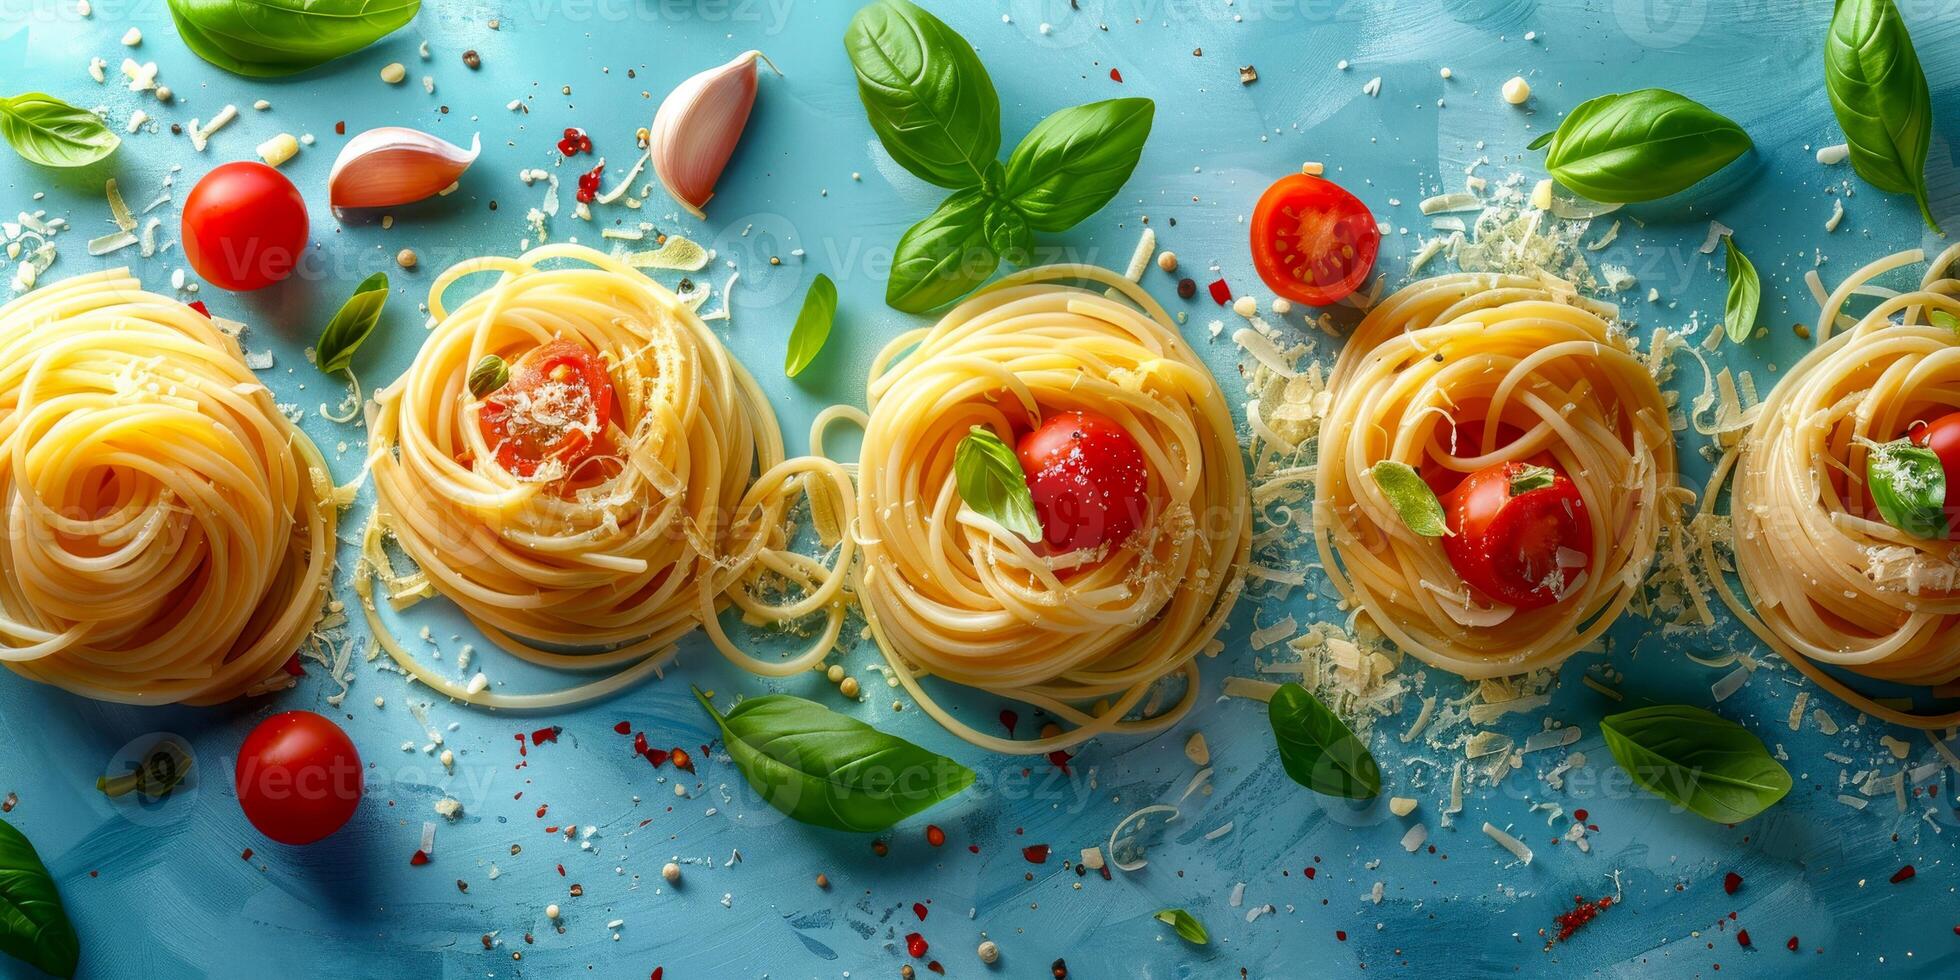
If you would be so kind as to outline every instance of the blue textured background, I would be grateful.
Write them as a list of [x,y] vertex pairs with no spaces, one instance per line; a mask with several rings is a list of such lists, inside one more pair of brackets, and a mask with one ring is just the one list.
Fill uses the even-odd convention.
[[[1447,754],[1394,739],[1407,718],[1380,725],[1375,745],[1394,792],[1418,796],[1436,853],[1403,853],[1404,820],[1327,806],[1282,775],[1258,704],[1214,700],[1220,678],[1253,669],[1243,640],[1252,617],[1331,615],[1298,595],[1289,603],[1242,603],[1194,716],[1160,739],[1091,744],[1066,780],[1040,761],[987,757],[944,735],[914,709],[896,713],[865,646],[840,657],[869,691],[857,715],[968,762],[983,787],[895,830],[881,859],[865,839],[785,824],[722,759],[704,758],[684,800],[610,729],[627,718],[663,743],[699,746],[710,732],[686,685],[753,694],[772,687],[839,704],[820,677],[765,686],[694,644],[668,678],[584,711],[516,718],[438,703],[430,714],[459,759],[453,776],[420,750],[428,737],[405,708],[428,693],[361,663],[344,711],[330,711],[321,669],[281,697],[213,710],[142,710],[92,703],[0,675],[0,789],[58,877],[92,976],[648,976],[895,977],[907,932],[921,930],[952,977],[987,975],[972,951],[984,932],[1004,950],[999,976],[1035,977],[1064,955],[1077,977],[1305,976],[1333,972],[1771,976],[1793,970],[1952,977],[1960,966],[1951,769],[1903,815],[1884,797],[1861,813],[1835,802],[1842,774],[1893,763],[1873,726],[1813,691],[1846,730],[1834,739],[1786,728],[1795,672],[1766,669],[1717,709],[1787,749],[1798,787],[1770,814],[1735,829],[1712,825],[1623,787],[1597,735],[1597,717],[1619,707],[1576,681],[1602,658],[1578,657],[1545,715],[1581,727],[1587,763],[1559,793],[1537,779],[1560,753],[1534,755],[1498,789],[1475,792],[1453,830],[1439,827]],[[178,201],[198,174],[281,130],[320,138],[285,168],[313,206],[314,275],[248,297],[203,291],[214,313],[250,321],[249,348],[277,352],[267,383],[298,405],[341,481],[359,470],[362,431],[317,417],[342,395],[301,354],[358,276],[384,268],[399,286],[380,333],[358,360],[371,383],[394,377],[423,336],[416,306],[436,267],[463,254],[514,252],[542,190],[517,183],[520,168],[551,165],[560,128],[585,126],[618,173],[660,96],[692,72],[758,46],[785,72],[763,80],[754,120],[705,223],[678,218],[658,195],[639,216],[715,244],[744,271],[725,339],[774,395],[793,452],[816,408],[859,398],[871,353],[912,320],[881,304],[890,244],[939,197],[884,159],[864,122],[838,38],[855,4],[814,0],[429,2],[413,25],[370,50],[295,79],[260,83],[213,71],[180,46],[161,0],[99,0],[85,20],[68,0],[0,0],[0,91],[43,89],[124,120],[138,104],[168,123],[209,117],[228,101],[242,114],[202,155],[166,132],[131,135],[111,162],[77,173],[42,171],[0,153],[0,212],[43,207],[74,222],[48,280],[99,267],[82,244],[110,228],[99,187],[112,174],[139,208],[176,164]],[[1001,93],[1007,144],[1058,106],[1126,94],[1156,99],[1157,125],[1136,176],[1107,210],[1048,244],[1120,268],[1145,216],[1203,283],[1213,262],[1239,290],[1252,289],[1242,219],[1267,182],[1313,158],[1398,228],[1427,229],[1414,202],[1461,185],[1464,165],[1487,154],[1486,176],[1537,171],[1522,146],[1585,96],[1659,84],[1694,96],[1744,124],[1758,149],[1686,201],[1640,210],[1605,256],[1642,278],[1627,308],[1643,326],[1720,322],[1723,275],[1697,248],[1713,215],[1730,224],[1764,276],[1767,338],[1731,360],[1767,382],[1800,351],[1788,325],[1813,315],[1799,276],[1819,261],[1829,282],[1869,257],[1932,242],[1910,206],[1813,162],[1814,147],[1839,141],[1820,82],[1825,0],[1349,3],[1204,0],[930,3],[978,47]],[[369,763],[370,798],[347,830],[310,849],[273,845],[245,824],[229,789],[230,758],[253,721],[268,711],[304,706],[341,718]],[[395,226],[337,223],[323,204],[341,119],[354,131],[386,123],[423,127],[461,143],[481,131],[485,154],[453,197],[397,210]],[[1078,878],[1061,860],[1105,841],[1117,817],[1182,789],[1192,770],[1181,749],[1194,728],[1210,739],[1216,792],[1194,800],[1141,874]],[[1727,620],[1714,635],[1662,638],[1631,617],[1617,627],[1610,659],[1629,701],[1707,702],[1715,672],[1680,655],[1747,645]],[[1906,7],[1939,109],[1930,172],[1939,214],[1960,226],[1960,185],[1947,139],[1960,134],[1960,21],[1950,0]],[[127,742],[158,730],[182,733],[198,750],[203,784],[151,810],[105,801],[92,782]],[[776,370],[802,285],[823,270],[844,293],[836,335],[810,376],[790,384]],[[1622,903],[1569,943],[1545,952],[1540,932],[1575,894],[1612,894],[1618,873]],[[1210,302],[1181,303],[1154,269],[1147,285],[1193,318],[1188,331],[1235,394],[1235,351],[1202,337]],[[116,64],[154,59],[179,101],[162,108],[114,83]],[[1591,810],[1593,852],[1557,845],[1539,802]],[[423,822],[444,793],[464,801],[465,817],[440,829],[434,864],[409,867]],[[452,658],[470,631],[438,600],[408,613],[404,637],[426,624]],[[1188,907],[1210,925],[1211,947],[1186,947],[1149,916],[1167,904]],[[1487,819],[1530,840],[1538,860],[1521,867],[1476,830]],[[550,724],[565,730],[519,771],[512,733]],[[1414,234],[1395,234],[1378,268],[1399,285]],[[600,827],[589,852],[541,830],[563,821]],[[160,292],[183,257],[174,246],[138,270]],[[1500,103],[1497,86],[1519,73],[1537,90],[1524,111]],[[490,676],[520,689],[525,673],[488,653]],[[391,60],[408,65],[409,84],[385,87],[376,72]],[[84,72],[91,55],[109,60],[112,84],[99,88]],[[1681,447],[1691,481],[1706,471],[1692,433]],[[402,274],[391,258],[404,245],[422,252],[422,268]],[[1844,227],[1824,233],[1833,195],[1848,195]],[[343,523],[343,582],[363,507]],[[1051,843],[1057,856],[1034,867],[1019,850]],[[674,858],[687,870],[678,890],[657,875]],[[562,215],[553,236],[599,237]],[[948,830],[947,847],[925,845],[927,818]],[[1519,737],[1541,726],[1534,714],[1499,726]],[[1904,732],[1917,765],[1933,757],[1923,737]],[[567,910],[561,935],[542,916],[553,901]],[[135,53],[117,42],[132,23],[146,35]],[[1886,879],[1908,862],[1919,877],[1896,887]],[[1001,706],[980,698],[966,710],[986,720]],[[1720,887],[1730,869],[1747,879],[1734,897]],[[1227,906],[1233,883],[1245,882],[1245,909]],[[1268,902],[1279,910],[1248,924],[1244,911]]]

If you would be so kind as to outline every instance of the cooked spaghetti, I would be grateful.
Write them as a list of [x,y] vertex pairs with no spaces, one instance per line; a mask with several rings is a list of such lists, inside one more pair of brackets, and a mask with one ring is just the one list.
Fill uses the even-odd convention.
[[[587,247],[554,243],[513,259],[489,257],[460,262],[435,279],[428,304],[437,323],[406,374],[375,396],[370,459],[378,506],[362,543],[367,574],[356,579],[378,641],[416,678],[451,697],[493,707],[546,708],[604,696],[664,668],[680,638],[700,626],[730,659],[755,673],[781,676],[809,669],[831,651],[843,624],[842,596],[855,544],[847,534],[850,479],[840,464],[815,457],[787,459],[773,413],[755,382],[685,302],[635,269]],[[490,692],[482,681],[444,675],[403,648],[376,619],[372,583],[378,578],[398,608],[436,592],[449,599],[496,644],[523,660],[553,669],[609,672],[598,679],[542,694]],[[731,602],[751,624],[791,624],[821,614],[823,624],[793,656],[764,659],[745,653],[718,619]],[[788,510],[807,491],[817,532],[837,553],[831,565],[795,549]],[[447,292],[461,280],[486,272],[497,276],[491,286],[452,308]],[[472,390],[472,377],[487,359],[507,366],[508,379]],[[382,545],[385,531],[420,570],[397,574]],[[526,367],[543,355],[546,374]]]
[[[1704,564],[1724,601],[1751,630],[1819,685],[1863,711],[1898,724],[1941,729],[1960,722],[1960,712],[1924,715],[1859,694],[1819,667],[1825,665],[1900,684],[1939,686],[1960,678],[1960,552],[1952,540],[1920,538],[1887,524],[1867,496],[1867,463],[1874,446],[1899,438],[1960,406],[1960,282],[1949,277],[1960,258],[1960,246],[1952,246],[1932,261],[1916,289],[1900,292],[1871,284],[1881,274],[1925,260],[1922,251],[1902,252],[1863,267],[1821,301],[1817,346],[1790,370],[1762,404],[1753,425],[1718,463],[1702,505],[1712,530],[1703,543]],[[1729,544],[1746,603],[1722,573],[1717,544]],[[1730,496],[1729,533],[1722,533],[1714,505],[1726,484]],[[1853,296],[1876,297],[1877,304],[1856,319],[1842,315]]]
[[282,671],[318,618],[333,559],[335,517],[326,468],[314,446],[282,413],[246,364],[237,342],[208,317],[176,300],[146,292],[126,270],[110,270],[46,285],[0,308],[0,498],[6,506],[6,557],[0,561],[0,659],[19,674],[96,699],[135,704],[215,704],[290,681]]
[[[1556,665],[1595,641],[1638,594],[1663,526],[1677,524],[1683,495],[1674,485],[1674,456],[1667,407],[1648,367],[1608,325],[1614,309],[1533,278],[1479,273],[1447,275],[1417,282],[1377,304],[1344,347],[1330,376],[1331,406],[1321,422],[1315,477],[1315,535],[1323,565],[1340,595],[1405,650],[1438,667],[1471,679],[1511,675]],[[1506,604],[1473,590],[1450,560],[1441,539],[1416,534],[1369,474],[1382,461],[1403,462],[1444,487],[1491,467],[1535,460],[1557,469],[1576,489],[1592,546],[1590,556],[1560,554],[1563,577],[1555,600],[1535,609]]]
[[[1050,753],[1101,734],[1155,732],[1182,718],[1199,696],[1197,657],[1218,632],[1240,591],[1250,545],[1249,496],[1231,413],[1219,387],[1161,307],[1134,283],[1096,267],[1065,265],[1016,272],[953,309],[937,325],[901,335],[876,357],[869,383],[856,506],[863,549],[854,589],[891,671],[923,708],[952,732],[986,749],[1012,753]],[[1142,449],[1151,514],[1120,543],[1060,552],[1031,542],[963,504],[954,474],[955,449],[976,425],[1009,440],[1061,412],[1093,412],[1117,422]],[[931,697],[921,682],[929,675],[1040,708],[1056,719],[1060,732],[1021,741],[986,733],[961,721]],[[1184,689],[1168,707],[1149,699],[1160,680],[1181,673]]]

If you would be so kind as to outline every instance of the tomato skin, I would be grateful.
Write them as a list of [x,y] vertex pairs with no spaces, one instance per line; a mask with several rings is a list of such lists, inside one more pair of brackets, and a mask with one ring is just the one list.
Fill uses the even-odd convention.
[[357,751],[345,733],[332,720],[308,711],[289,711],[266,718],[249,733],[239,751],[235,774],[235,786],[241,807],[253,826],[275,841],[292,845],[308,845],[333,834],[348,822],[360,803],[363,787],[363,770]]
[[1289,300],[1313,306],[1328,306],[1354,292],[1366,279],[1376,259],[1380,242],[1380,230],[1373,216],[1358,198],[1334,183],[1308,174],[1292,174],[1273,183],[1257,202],[1250,225],[1251,248],[1256,270],[1268,287]]
[[1024,472],[1047,545],[1052,551],[1065,552],[1125,541],[1148,517],[1147,468],[1141,449],[1127,431],[1106,416],[1083,412],[1062,412],[1049,416],[1042,424],[1019,439],[1016,452]]
[[256,290],[288,277],[306,245],[309,225],[304,200],[290,180],[270,166],[252,161],[238,161],[216,167],[199,180],[186,199],[182,210],[181,239],[186,257],[199,276],[215,285],[234,291]]
[[556,339],[526,353],[512,365],[508,382],[485,398],[477,419],[486,443],[495,453],[500,466],[521,477],[532,476],[546,460],[557,460],[569,469],[598,449],[598,438],[581,431],[543,432],[527,427],[511,408],[524,395],[554,381],[574,384],[583,389],[588,421],[602,429],[611,412],[613,390],[605,363],[593,352],[573,341]]
[[1910,436],[1914,444],[1932,450],[1939,459],[1946,478],[1946,493],[1944,508],[1949,525],[1949,540],[1960,540],[1960,412],[1952,412],[1922,425],[1916,424],[1911,429]]
[[[1453,568],[1474,591],[1490,599],[1523,609],[1536,609],[1554,604],[1583,567],[1559,569],[1556,562],[1560,547],[1577,552],[1590,562],[1593,542],[1587,511],[1574,483],[1555,470],[1553,484],[1513,496],[1510,489],[1512,479],[1526,468],[1525,463],[1511,462],[1489,466],[1468,476],[1442,500],[1451,534],[1441,541]],[[1545,584],[1556,570],[1561,584],[1553,589]]]

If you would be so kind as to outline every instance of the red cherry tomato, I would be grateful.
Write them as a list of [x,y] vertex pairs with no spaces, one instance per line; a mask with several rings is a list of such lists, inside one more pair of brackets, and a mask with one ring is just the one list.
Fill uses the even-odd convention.
[[501,466],[520,477],[533,476],[546,461],[558,461],[568,470],[595,451],[612,409],[613,390],[605,363],[593,352],[575,342],[560,339],[549,342],[523,355],[511,368],[509,381],[486,398],[478,416],[479,427]]
[[1018,441],[1017,456],[1023,468],[1047,545],[1054,551],[1070,551],[1124,541],[1148,517],[1147,470],[1142,451],[1127,431],[1108,417],[1084,412],[1064,412],[1053,415]]
[[[1554,470],[1552,484],[1513,495],[1512,481],[1527,470],[1527,463],[1511,462],[1489,466],[1469,475],[1442,501],[1451,535],[1442,539],[1446,555],[1458,573],[1478,594],[1525,610],[1555,604],[1592,557],[1592,533],[1586,507],[1573,482]],[[1578,559],[1562,563],[1558,560],[1561,549],[1577,554]]]
[[344,825],[358,807],[363,787],[363,767],[353,744],[339,727],[326,718],[308,711],[289,711],[266,718],[248,735],[239,751],[234,782],[241,807],[253,826],[273,840],[292,845],[310,844],[334,833]]
[[1327,306],[1351,294],[1367,278],[1377,255],[1381,232],[1365,204],[1336,184],[1310,175],[1294,173],[1275,182],[1258,200],[1249,229],[1254,266],[1267,286],[1283,297],[1312,306]]
[[182,247],[191,265],[202,278],[227,290],[241,291],[258,289],[288,277],[307,242],[308,222],[305,204],[295,185],[275,169],[259,162],[242,161],[220,165],[201,178],[186,198],[182,211]]
[[1939,459],[1946,478],[1946,494],[1944,506],[1950,528],[1949,539],[1960,540],[1960,412],[1953,412],[1921,425],[1916,423],[1911,429],[1910,435],[1914,444],[1932,450]]

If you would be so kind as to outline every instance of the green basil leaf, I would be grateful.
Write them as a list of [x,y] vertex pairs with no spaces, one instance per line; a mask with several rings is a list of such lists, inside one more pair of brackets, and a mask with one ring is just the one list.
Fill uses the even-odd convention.
[[1179,937],[1195,945],[1208,945],[1208,932],[1200,921],[1190,913],[1180,908],[1167,908],[1156,913],[1154,917],[1158,920],[1172,926]]
[[1513,473],[1509,482],[1509,492],[1512,497],[1554,485],[1556,478],[1556,471],[1549,467],[1526,464]]
[[375,329],[387,297],[388,279],[385,273],[378,272],[364,279],[323,330],[316,345],[316,363],[320,370],[331,375],[347,370],[356,351]]
[[1916,537],[1931,540],[1945,540],[1951,527],[1945,512],[1946,476],[1938,456],[1930,449],[1915,445],[1907,438],[1888,443],[1868,445],[1867,458],[1867,485],[1882,518],[1890,525]]
[[1375,760],[1351,729],[1301,685],[1289,682],[1280,686],[1269,702],[1269,716],[1283,768],[1294,781],[1318,793],[1356,800],[1371,799],[1381,792],[1381,775]]
[[1660,89],[1646,89],[1628,93],[1604,95],[1584,102],[1569,113],[1549,139],[1541,136],[1531,147],[1549,146],[1546,167],[1559,184],[1586,198],[1603,203],[1631,203],[1656,199],[1680,192],[1723,168],[1753,146],[1749,137],[1735,122],[1682,95]]
[[1698,707],[1661,705],[1608,716],[1600,722],[1601,732],[1614,759],[1639,785],[1677,805],[1717,823],[1732,824],[1749,819],[1779,801],[1793,785],[1790,775],[1768,752],[1761,740],[1739,725]]
[[1542,149],[1552,141],[1556,135],[1556,130],[1543,133],[1531,141],[1527,146],[1527,150],[1535,150]]
[[826,343],[832,327],[839,297],[834,283],[827,275],[819,273],[809,287],[789,338],[786,356],[785,372],[788,377],[794,378],[812,363]]
[[887,305],[905,312],[924,313],[944,305],[968,293],[992,275],[1000,259],[987,240],[984,220],[989,201],[978,191],[960,191],[949,197],[935,212],[907,230],[897,244],[886,295]]
[[992,431],[975,425],[955,449],[954,472],[958,492],[968,507],[1031,542],[1042,540],[1042,532],[1024,472],[1014,451]]
[[803,823],[851,832],[878,832],[959,793],[972,784],[976,774],[954,761],[805,699],[779,694],[745,699],[723,716],[697,687],[695,696],[716,722],[730,756],[755,791],[779,811]]
[[22,158],[37,165],[62,168],[85,166],[105,158],[119,146],[120,138],[94,113],[43,93],[32,92],[0,100],[0,134]]
[[485,354],[478,361],[469,373],[466,380],[467,389],[472,396],[481,399],[498,390],[508,383],[510,375],[509,366],[503,358],[494,354]]
[[879,0],[858,10],[844,34],[844,45],[855,71],[859,96],[874,131],[895,161],[921,179],[952,190],[979,185],[989,164],[994,162],[1000,148],[1000,105],[994,85],[970,43],[937,18],[905,0]]
[[1007,162],[1004,194],[1036,230],[1047,232],[1065,231],[1104,207],[1128,180],[1137,164],[1152,126],[1155,104],[1147,98],[1122,98],[1062,109],[1037,124],[1012,151]]
[[200,58],[226,71],[253,77],[277,77],[301,72],[362,49],[410,22],[419,10],[420,0],[167,0],[171,15],[184,44]]
[[1442,506],[1434,492],[1415,470],[1406,463],[1390,460],[1383,460],[1373,465],[1368,472],[1380,490],[1411,531],[1423,537],[1438,537],[1450,534]]
[[1726,268],[1729,284],[1726,302],[1724,323],[1728,339],[1737,344],[1746,342],[1754,331],[1759,313],[1761,294],[1760,278],[1753,264],[1736,246],[1732,236],[1725,235],[1726,255]]
[[30,841],[8,822],[0,819],[0,952],[21,960],[52,976],[73,977],[79,964],[80,942],[66,913],[54,881]]
[[1824,52],[1826,90],[1838,121],[1846,136],[1850,161],[1859,176],[1882,191],[1913,195],[1926,222],[1935,232],[1941,231],[1931,212],[1924,171],[1931,139],[1932,105],[1928,85],[1905,24],[1891,0],[1839,0],[1830,24]]
[[989,202],[983,215],[983,233],[990,248],[1008,262],[1019,265],[1027,263],[1032,256],[1033,242],[1033,230],[1025,216],[1010,203],[997,199]]
[[1943,310],[1934,310],[1929,313],[1929,322],[1933,325],[1960,332],[1960,316]]

